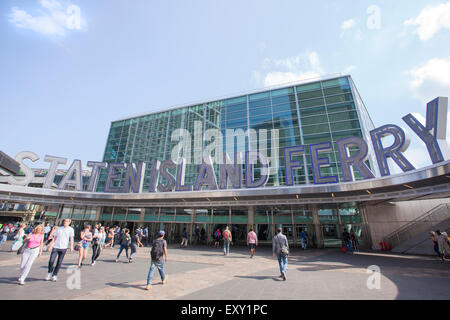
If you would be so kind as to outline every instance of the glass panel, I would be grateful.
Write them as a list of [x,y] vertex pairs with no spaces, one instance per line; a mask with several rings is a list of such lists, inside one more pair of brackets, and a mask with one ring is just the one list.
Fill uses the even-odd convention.
[[296,87],[297,92],[301,92],[313,90],[320,89],[321,87],[321,86],[320,82],[315,82],[317,83],[312,83],[308,84],[300,85]]
[[322,82],[322,87],[324,88],[338,86],[342,86],[349,85],[349,83],[347,77],[343,77],[341,78],[334,79],[323,81]]

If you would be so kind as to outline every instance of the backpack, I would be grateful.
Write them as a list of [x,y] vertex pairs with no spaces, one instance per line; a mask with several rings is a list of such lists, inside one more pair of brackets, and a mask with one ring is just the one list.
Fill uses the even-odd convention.
[[161,258],[164,254],[163,245],[164,247],[164,241],[162,240],[155,240],[153,243],[151,251],[151,258],[153,261],[157,261],[161,259]]
[[229,240],[229,239],[231,235],[230,231],[224,231],[223,236],[224,239]]

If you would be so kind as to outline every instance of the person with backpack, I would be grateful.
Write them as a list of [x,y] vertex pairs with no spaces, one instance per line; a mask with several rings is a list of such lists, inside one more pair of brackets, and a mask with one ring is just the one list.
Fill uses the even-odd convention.
[[151,284],[155,268],[158,268],[159,273],[162,281],[162,285],[166,283],[168,277],[164,271],[164,263],[167,262],[167,243],[164,239],[165,232],[161,230],[158,233],[158,238],[152,242],[151,257],[151,263],[147,279],[147,284],[145,290],[149,290],[152,288]]
[[283,281],[286,281],[286,276],[288,261],[289,250],[289,246],[287,238],[283,233],[282,235],[282,228],[278,228],[277,230],[277,234],[273,237],[272,246],[273,244],[273,256],[277,258],[279,264],[280,272],[280,277],[283,278]]
[[123,230],[123,234],[119,240],[120,246],[119,252],[116,259],[116,263],[119,262],[119,258],[123,250],[125,249],[127,259],[129,260],[128,250],[131,244],[131,238],[129,234],[129,230],[126,228],[124,229]]
[[225,231],[224,229],[222,236],[223,234],[224,250],[224,256],[229,256],[230,244],[232,241],[232,235],[231,231],[230,231],[228,226],[226,226]]

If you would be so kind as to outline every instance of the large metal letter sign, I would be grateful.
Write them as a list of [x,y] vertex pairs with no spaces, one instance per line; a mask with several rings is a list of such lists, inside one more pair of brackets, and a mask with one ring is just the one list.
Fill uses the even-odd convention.
[[160,183],[158,184],[157,189],[159,192],[169,192],[173,191],[176,182],[174,178],[168,171],[169,168],[176,168],[176,164],[171,160],[165,160],[161,162],[160,169],[160,173],[161,177],[165,178],[167,182],[166,185],[164,185]]
[[16,155],[15,159],[20,165],[20,171],[24,172],[25,177],[20,177],[20,178],[13,176],[8,176],[8,183],[10,184],[14,184],[23,186],[27,186],[32,180],[34,178],[34,174],[32,170],[22,162],[25,159],[29,159],[34,162],[38,160],[39,160],[39,156],[36,154],[30,151],[22,151],[24,152],[20,152]]
[[330,163],[328,158],[324,157],[319,157],[319,152],[332,152],[332,146],[330,142],[321,143],[310,145],[310,154],[313,172],[313,177],[315,185],[316,184],[333,183],[338,183],[338,176],[331,176],[323,177],[320,170],[321,167],[329,167]]
[[102,162],[88,161],[87,164],[88,167],[92,167],[91,175],[89,180],[89,184],[87,190],[89,192],[94,192],[96,188],[98,180],[98,176],[101,169],[106,168],[107,164],[106,162]]
[[[74,186],[76,191],[82,191],[82,169],[81,160],[74,160],[72,164],[69,169],[60,182],[57,189],[64,190],[67,184],[68,185]],[[73,180],[72,176],[74,176]]]
[[132,163],[128,163],[126,167],[127,167],[125,179],[122,190],[122,192],[127,193],[130,191],[130,186],[133,193],[141,193],[143,185],[145,168],[146,166],[144,162],[139,162],[137,168],[134,167],[136,166]]
[[[388,166],[387,159],[389,157],[405,172],[415,169],[411,163],[406,159],[402,153],[408,148],[410,142],[409,138],[403,129],[393,124],[388,124],[375,129],[370,132],[377,160],[381,175],[384,176],[390,175],[390,171]],[[386,136],[391,134],[394,138],[394,142],[391,146],[384,148],[382,144],[381,138]]]
[[300,160],[296,161],[292,160],[292,155],[297,155],[299,156],[304,154],[304,146],[300,145],[298,146],[288,147],[284,148],[285,173],[286,177],[286,185],[289,186],[293,186],[294,184],[293,169],[300,168],[302,168],[302,161]]
[[106,192],[113,193],[119,193],[121,192],[121,188],[117,186],[117,187],[113,185],[115,180],[120,180],[121,176],[122,175],[116,171],[125,169],[125,164],[123,163],[110,163],[108,168],[108,172],[107,179],[106,179],[104,191]]
[[408,125],[418,136],[425,144],[433,164],[444,161],[450,157],[450,154],[446,139],[447,119],[448,98],[444,97],[438,97],[427,104],[426,123],[425,128],[411,113],[402,118]]
[[[336,142],[340,158],[342,170],[344,181],[353,181],[355,180],[353,172],[350,167],[352,166],[358,170],[365,179],[373,178],[375,177],[369,168],[364,162],[368,159],[368,147],[366,142],[362,138],[358,137],[347,137],[349,138],[344,138],[337,141]],[[349,146],[355,146],[358,148],[358,152],[356,155],[350,156]]]

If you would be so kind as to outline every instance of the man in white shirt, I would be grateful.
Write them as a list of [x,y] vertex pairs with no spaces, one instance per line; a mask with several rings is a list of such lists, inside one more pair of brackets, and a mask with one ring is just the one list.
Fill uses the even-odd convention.
[[[54,242],[52,251],[50,256],[48,268],[48,274],[45,280],[50,281],[57,281],[57,275],[67,250],[73,251],[74,229],[70,227],[71,219],[64,219],[63,224],[65,225],[59,227],[54,231],[53,236]],[[53,267],[56,257],[58,255],[58,259],[55,267]]]

